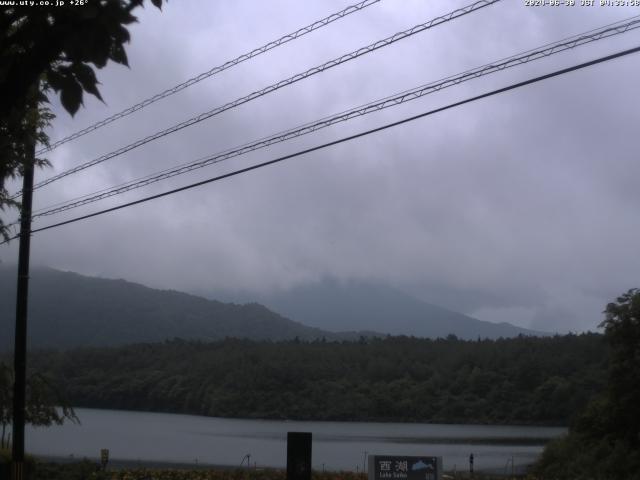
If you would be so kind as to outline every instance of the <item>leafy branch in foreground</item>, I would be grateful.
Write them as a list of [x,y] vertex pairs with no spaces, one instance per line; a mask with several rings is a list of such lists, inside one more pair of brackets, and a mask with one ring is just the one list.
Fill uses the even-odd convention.
[[[26,409],[25,414],[26,422],[35,426],[42,426],[61,425],[66,420],[80,423],[74,411],[56,386],[46,377],[39,373],[33,373],[27,378],[26,399]],[[4,363],[0,361],[0,424],[2,428],[0,439],[0,448],[8,447],[10,442],[7,433],[7,427],[12,423],[13,407],[13,369]]]
[[[35,89],[28,103],[20,108],[15,108],[7,115],[0,117],[0,212],[11,208],[20,209],[21,203],[10,196],[6,188],[6,180],[22,177],[25,163],[31,161],[31,146],[38,144],[49,145],[49,138],[45,131],[55,116],[48,108],[46,94]],[[10,226],[5,224],[0,217],[0,236],[5,241],[10,238]],[[43,167],[51,165],[45,158],[34,158],[34,167]],[[46,92],[46,86],[42,87]]]
[[[137,21],[132,11],[143,4],[143,0],[103,0],[87,2],[81,8],[56,8],[20,6],[6,6],[0,9],[0,135],[0,212],[20,207],[19,203],[7,194],[6,180],[22,177],[22,167],[30,158],[30,150],[35,143],[48,147],[48,138],[43,130],[54,117],[46,107],[48,89],[59,94],[62,105],[73,116],[83,103],[83,92],[89,93],[102,101],[94,68],[101,69],[110,61],[128,66],[128,61],[124,45],[130,41],[130,35],[127,26]],[[8,225],[0,218],[0,237],[6,241],[11,237]],[[44,159],[36,159],[35,166],[49,165]],[[152,4],[160,9],[163,0],[151,0]]]
[[605,338],[610,350],[608,382],[606,389],[590,402],[572,424],[567,436],[551,442],[546,448],[536,468],[537,473],[542,477],[562,479],[640,479],[640,289],[631,289],[606,306],[605,319],[600,325],[605,328]]

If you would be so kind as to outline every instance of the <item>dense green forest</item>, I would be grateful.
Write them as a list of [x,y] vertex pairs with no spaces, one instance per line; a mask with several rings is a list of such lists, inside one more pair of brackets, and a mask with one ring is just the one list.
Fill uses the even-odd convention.
[[604,338],[609,350],[609,357],[606,388],[592,399],[585,408],[575,414],[567,435],[552,441],[546,446],[542,456],[535,466],[535,473],[542,478],[577,480],[608,479],[640,480],[640,289],[631,289],[606,306],[604,321],[601,326],[605,329]]
[[591,397],[602,389],[606,380],[607,351],[601,335],[584,334],[540,338],[522,337],[511,339],[465,341],[452,337],[435,340],[400,337],[344,342],[257,342],[233,339],[210,343],[176,340],[158,344],[140,344],[115,348],[85,348],[60,352],[44,351],[32,354],[29,361],[31,367],[50,376],[57,384],[65,387],[70,403],[75,406],[198,414],[227,417],[332,420],[358,420],[525,424],[567,424],[573,413],[583,408]]

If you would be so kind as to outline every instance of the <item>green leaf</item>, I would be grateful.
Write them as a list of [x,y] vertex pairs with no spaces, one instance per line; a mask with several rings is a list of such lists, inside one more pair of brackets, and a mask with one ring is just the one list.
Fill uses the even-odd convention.
[[75,75],[75,77],[85,91],[97,97],[99,100],[104,101],[97,87],[98,82],[94,71],[88,64],[78,63],[72,66],[72,71]]
[[65,81],[60,97],[63,106],[73,117],[82,103],[82,86],[73,78],[68,76],[68,81]]
[[64,77],[54,69],[49,69],[47,73],[47,81],[52,88],[57,92],[61,90],[64,82]]
[[94,63],[98,68],[103,68],[106,64],[110,56],[112,45],[109,32],[106,30],[100,30],[98,34],[93,38],[91,40],[89,55],[86,59],[82,59],[82,61]]
[[116,62],[124,65],[129,67],[127,56],[123,46],[121,44],[113,45],[110,56],[111,59]]
[[130,11],[138,7],[143,6],[143,0],[131,0],[127,10]]

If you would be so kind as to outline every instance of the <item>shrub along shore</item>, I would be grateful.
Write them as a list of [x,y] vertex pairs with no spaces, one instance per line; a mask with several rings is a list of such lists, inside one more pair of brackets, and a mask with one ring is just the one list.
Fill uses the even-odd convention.
[[[118,461],[109,465],[107,470],[103,471],[101,465],[90,460],[74,461],[67,459],[56,460],[30,457],[27,480],[286,480],[286,470],[273,468],[240,468],[228,466],[165,464],[143,462],[142,467],[138,462]],[[312,480],[367,480],[367,474],[360,472],[326,472],[312,471]],[[538,480],[524,475],[507,476],[476,472],[473,477],[476,480],[504,480],[510,478]],[[444,474],[444,480],[470,479],[470,475],[465,472],[449,472]],[[2,473],[8,474],[8,452],[0,452],[5,454],[0,456],[0,479],[4,479]]]

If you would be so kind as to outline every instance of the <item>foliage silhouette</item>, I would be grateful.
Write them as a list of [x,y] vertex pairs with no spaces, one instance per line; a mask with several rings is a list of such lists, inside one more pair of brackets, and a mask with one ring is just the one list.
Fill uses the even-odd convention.
[[[61,425],[66,420],[77,422],[79,421],[72,407],[67,403],[66,399],[55,385],[43,375],[34,372],[27,378],[26,393],[26,408],[25,415],[26,423],[39,426]],[[0,424],[2,428],[0,439],[0,448],[9,448],[9,439],[7,433],[7,427],[12,423],[13,407],[13,369],[3,362],[0,362]]]
[[555,441],[548,445],[536,467],[536,471],[540,476],[561,479],[640,479],[640,289],[631,289],[606,306],[604,322],[600,325],[605,328],[605,338],[610,350],[609,374],[606,386],[573,421],[568,435]]
[[[45,6],[5,6],[0,12],[0,122],[0,211],[19,207],[19,203],[8,195],[5,185],[7,179],[22,176],[22,164],[31,156],[29,151],[36,142],[46,146],[49,142],[44,130],[53,116],[46,106],[48,92],[52,89],[57,93],[64,108],[73,116],[83,102],[83,91],[91,94],[102,100],[94,68],[103,68],[109,60],[128,66],[124,45],[131,39],[126,27],[137,20],[132,11],[143,4],[143,0],[104,0],[99,2],[89,0],[77,8]],[[8,227],[0,218],[0,235],[5,241],[10,238]],[[36,159],[36,166],[47,165],[46,159]],[[161,8],[162,0],[150,0],[156,7]]]

